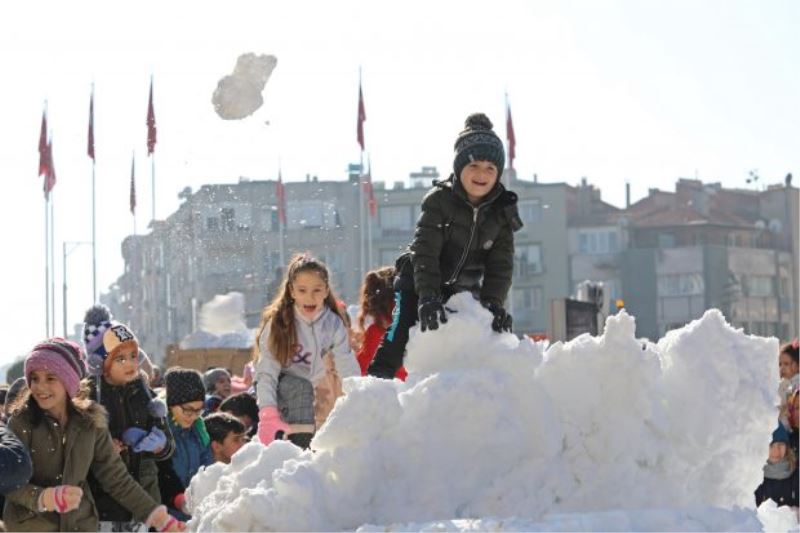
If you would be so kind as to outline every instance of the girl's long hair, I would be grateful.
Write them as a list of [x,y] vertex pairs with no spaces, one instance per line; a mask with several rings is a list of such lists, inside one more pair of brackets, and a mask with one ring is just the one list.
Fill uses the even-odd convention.
[[337,303],[337,299],[331,286],[329,272],[324,263],[307,253],[294,255],[287,266],[287,270],[283,280],[273,300],[263,311],[260,325],[257,332],[253,355],[253,359],[256,363],[260,356],[259,341],[265,327],[269,326],[269,332],[267,340],[267,347],[273,356],[284,368],[289,366],[294,349],[297,343],[297,335],[294,323],[294,302],[291,296],[290,290],[297,275],[306,272],[316,273],[324,282],[328,289],[328,294],[323,303],[345,323],[345,319]]
[[[14,400],[9,412],[11,417],[17,416],[26,411],[30,413],[30,417],[33,427],[37,426],[45,420],[46,413],[39,405],[30,390],[26,388],[19,397]],[[67,398],[67,412],[70,414],[77,414],[81,415],[93,401],[80,395],[76,395],[73,399]]]
[[367,273],[360,289],[359,304],[360,309],[357,319],[359,329],[363,331],[366,318],[370,315],[381,328],[387,328],[391,320],[391,314],[394,301],[393,281],[395,274],[395,268],[391,266],[384,266]]

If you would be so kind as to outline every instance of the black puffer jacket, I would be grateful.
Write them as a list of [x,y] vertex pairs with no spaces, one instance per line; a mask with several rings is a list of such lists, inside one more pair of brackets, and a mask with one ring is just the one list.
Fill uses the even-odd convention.
[[[163,461],[171,457],[175,449],[174,439],[166,422],[166,418],[158,415],[166,414],[166,408],[155,406],[155,393],[145,384],[143,375],[122,386],[112,386],[101,378],[93,376],[83,381],[84,393],[93,400],[98,400],[108,412],[108,429],[113,439],[122,440],[122,433],[127,429],[134,426],[149,431],[156,426],[167,436],[167,443],[163,450],[157,455],[147,452],[135,453],[127,447],[120,455],[130,474],[156,501],[160,501],[160,493],[158,483],[158,468],[155,461]],[[89,484],[93,494],[101,521],[127,521],[131,519],[131,513],[117,501],[103,491],[96,479],[90,475]],[[99,398],[97,392],[98,381],[101,387]],[[163,413],[154,412],[163,408]]]
[[398,262],[400,287],[409,285],[413,275],[413,287],[421,299],[439,295],[446,296],[462,291],[470,291],[483,301],[503,304],[511,284],[513,269],[514,250],[513,233],[523,226],[517,210],[517,194],[507,190],[499,181],[480,205],[474,206],[470,203],[459,181],[452,175],[447,180],[436,183],[423,199],[421,214],[417,224],[414,238],[407,253]]

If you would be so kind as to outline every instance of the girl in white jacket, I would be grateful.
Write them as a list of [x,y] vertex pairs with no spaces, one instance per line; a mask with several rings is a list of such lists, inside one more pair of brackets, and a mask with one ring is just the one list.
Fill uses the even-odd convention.
[[330,285],[328,268],[321,262],[308,254],[297,254],[289,262],[285,277],[275,298],[264,310],[257,337],[257,350],[254,354],[255,379],[259,413],[258,435],[261,442],[267,446],[282,432],[288,436],[290,430],[289,425],[278,410],[278,384],[283,375],[308,380],[313,387],[325,374],[324,353],[332,352],[337,371],[342,378],[360,375],[358,364],[348,342],[348,332]]

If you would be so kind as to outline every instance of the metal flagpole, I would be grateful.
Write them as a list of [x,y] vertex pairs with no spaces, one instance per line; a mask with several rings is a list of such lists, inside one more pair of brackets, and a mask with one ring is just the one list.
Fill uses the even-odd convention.
[[371,159],[368,155],[368,160],[369,174],[368,174],[370,189],[370,197],[366,200],[371,203],[368,207],[366,223],[367,223],[367,270],[371,269],[373,265],[373,257],[372,250],[373,246],[372,239],[372,208],[371,201],[374,196],[374,192],[371,171]]
[[50,225],[49,224],[49,196],[47,196],[45,203],[45,272],[46,276],[45,283],[46,322],[46,337],[50,337],[50,297],[49,293],[50,283],[49,238]]
[[156,221],[156,208],[155,177],[155,164],[154,162],[155,154],[154,151],[151,155],[151,165],[152,187],[152,221]]
[[97,303],[97,280],[96,257],[96,195],[95,182],[96,164],[94,151],[93,118],[93,109],[94,83],[92,83],[91,112],[91,125],[90,123],[92,138],[91,137],[92,161],[92,303]]
[[360,153],[360,160],[358,180],[359,200],[359,234],[360,238],[359,242],[360,260],[360,279],[364,278],[366,272],[365,267],[366,259],[364,254],[365,242],[365,233],[364,228],[365,222],[363,180],[363,149]]
[[54,204],[53,189],[49,192],[51,196],[50,201],[50,248],[49,253],[51,269],[50,284],[51,284],[50,293],[51,302],[50,307],[51,317],[50,321],[52,334],[55,334],[56,330],[55,321],[55,278],[54,255]]

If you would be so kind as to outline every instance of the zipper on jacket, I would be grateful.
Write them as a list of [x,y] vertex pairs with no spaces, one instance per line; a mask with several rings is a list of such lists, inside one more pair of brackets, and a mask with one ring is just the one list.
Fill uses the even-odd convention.
[[476,207],[472,206],[473,212],[473,218],[469,238],[467,244],[461,257],[458,262],[453,274],[449,280],[444,284],[451,285],[456,281],[458,276],[470,250],[477,224],[478,211],[483,204]]

